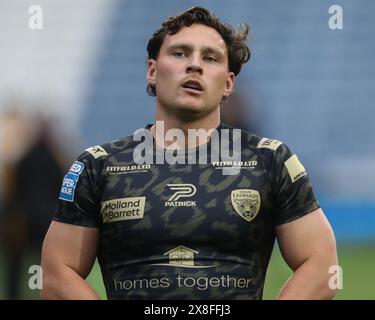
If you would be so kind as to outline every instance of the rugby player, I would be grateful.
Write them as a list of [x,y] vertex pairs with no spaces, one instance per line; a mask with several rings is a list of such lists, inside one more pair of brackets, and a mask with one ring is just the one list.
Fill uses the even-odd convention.
[[[265,276],[276,239],[284,259],[294,273],[279,292],[278,299],[331,299],[336,291],[329,287],[329,267],[338,264],[334,234],[314,194],[306,171],[296,155],[281,141],[258,136],[246,131],[238,131],[223,124],[220,119],[220,103],[232,94],[236,77],[251,55],[246,42],[249,28],[247,24],[234,28],[220,20],[205,8],[194,7],[166,20],[149,41],[147,73],[148,93],[156,97],[155,123],[147,125],[141,131],[144,137],[151,136],[151,150],[144,150],[153,160],[147,163],[139,162],[137,149],[145,140],[136,139],[134,135],[103,145],[88,148],[76,160],[64,178],[56,214],[45,239],[42,253],[43,283],[41,297],[45,299],[99,299],[98,295],[85,280],[97,257],[100,265],[108,299],[262,299]],[[157,162],[156,158],[172,146],[182,151],[183,161],[206,150],[207,162]],[[158,123],[162,123],[166,131],[176,129],[184,133],[184,143],[158,136]],[[240,144],[240,158],[233,160],[223,157],[219,146]],[[203,139],[186,140],[190,129],[201,129],[212,134]],[[236,169],[236,173],[224,174],[224,169]]]

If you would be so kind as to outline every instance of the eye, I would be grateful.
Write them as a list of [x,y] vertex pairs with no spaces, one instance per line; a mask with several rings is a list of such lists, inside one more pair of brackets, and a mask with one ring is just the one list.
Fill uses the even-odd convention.
[[204,59],[209,62],[217,62],[218,61],[216,57],[214,56],[206,56]]
[[186,52],[180,51],[175,51],[177,52],[173,52],[173,56],[175,56],[177,58],[183,58],[188,56],[184,53]]

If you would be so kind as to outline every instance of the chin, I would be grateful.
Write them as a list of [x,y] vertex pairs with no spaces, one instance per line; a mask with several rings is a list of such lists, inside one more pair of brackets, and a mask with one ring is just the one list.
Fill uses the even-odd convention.
[[201,113],[208,109],[200,103],[197,103],[197,101],[191,102],[190,100],[189,102],[185,101],[187,102],[182,102],[178,103],[175,105],[170,107],[171,110],[179,112],[194,113]]
[[209,114],[216,110],[216,107],[209,107],[203,104],[202,101],[193,101],[190,99],[185,99],[178,101],[174,104],[163,104],[168,112],[169,113],[173,114],[179,118],[182,119],[196,120]]
[[181,119],[187,120],[191,121],[196,120],[202,117],[204,113],[202,113],[202,110],[200,110],[192,108],[181,108],[177,110],[175,110],[175,114]]

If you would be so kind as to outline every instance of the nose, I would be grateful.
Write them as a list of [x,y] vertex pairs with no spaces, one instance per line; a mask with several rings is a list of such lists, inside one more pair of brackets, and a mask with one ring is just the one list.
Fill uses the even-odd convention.
[[201,64],[200,57],[197,55],[192,55],[191,60],[190,60],[188,65],[186,69],[187,74],[188,73],[193,72],[197,72],[201,74],[202,74],[203,70],[201,66]]

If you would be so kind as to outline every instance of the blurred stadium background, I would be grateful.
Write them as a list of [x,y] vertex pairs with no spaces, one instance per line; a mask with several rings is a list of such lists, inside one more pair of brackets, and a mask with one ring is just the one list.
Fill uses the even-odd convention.
[[[294,0],[280,1],[262,0],[188,1],[150,0],[135,1],[105,0],[57,0],[53,1],[1,0],[0,5],[0,274],[0,298],[38,299],[39,292],[28,288],[29,265],[39,264],[40,237],[34,234],[44,228],[27,228],[29,221],[49,222],[51,214],[35,218],[34,213],[25,212],[35,200],[29,189],[17,193],[17,171],[24,172],[28,188],[38,191],[48,170],[31,167],[32,176],[20,169],[20,163],[35,146],[36,136],[47,142],[50,157],[64,170],[84,148],[128,135],[154,120],[154,100],[146,95],[146,44],[152,33],[166,17],[195,5],[202,5],[212,10],[225,21],[235,25],[245,21],[250,24],[252,57],[237,79],[236,97],[229,101],[227,108],[236,108],[237,120],[245,119],[242,125],[259,134],[284,141],[298,154],[308,171],[319,200],[333,227],[337,238],[340,263],[343,269],[343,287],[335,299],[375,299],[375,63],[374,58],[375,2],[371,0],[354,1],[348,0],[326,1]],[[276,248],[269,269],[265,290],[265,299],[273,299],[290,273]],[[343,30],[331,30],[328,26],[330,5],[343,6]],[[43,8],[43,30],[29,29],[29,7],[36,4]],[[10,269],[19,273],[19,281],[11,298],[6,291]],[[105,297],[97,264],[89,277],[89,281]],[[25,200],[21,194],[27,194],[31,199]]]

